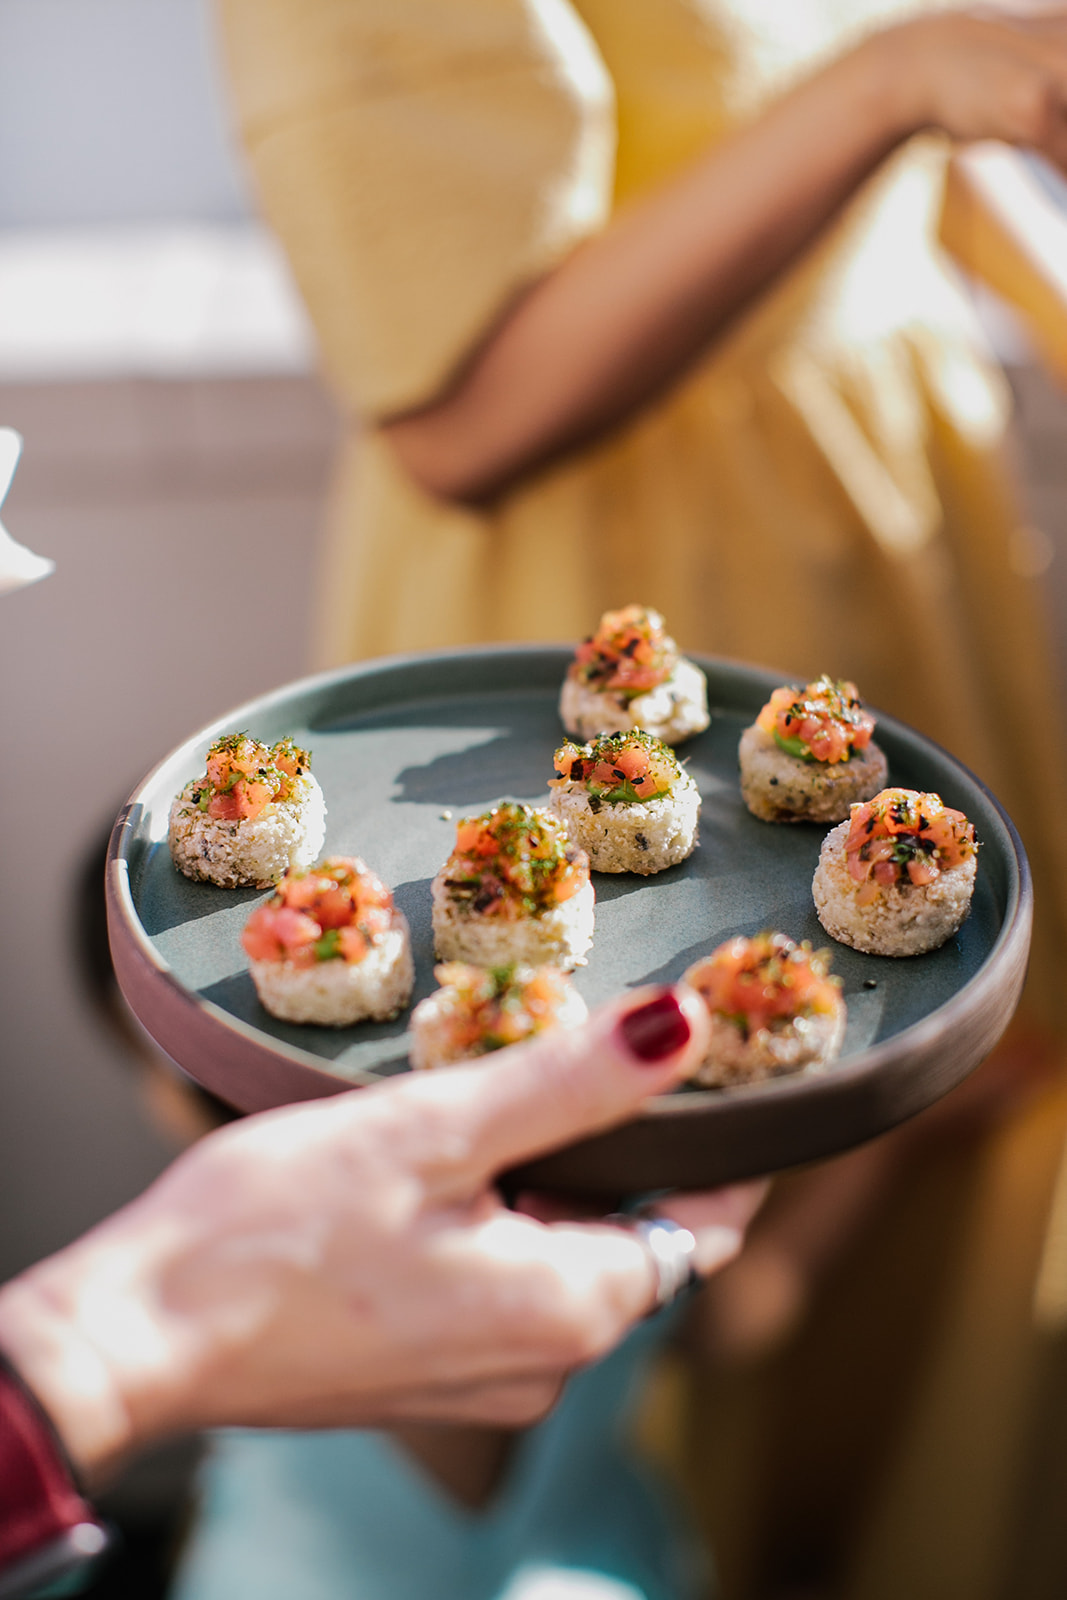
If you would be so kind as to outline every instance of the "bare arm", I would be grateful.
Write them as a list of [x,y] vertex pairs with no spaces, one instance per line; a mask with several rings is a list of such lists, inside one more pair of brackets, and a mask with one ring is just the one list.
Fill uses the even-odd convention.
[[[691,990],[644,990],[603,1007],[580,1029],[505,1051],[489,1070],[480,1064],[400,1077],[376,1087],[251,1118],[209,1136],[187,1152],[143,1196],[64,1250],[0,1288],[0,1345],[50,1415],[72,1459],[92,1484],[149,1441],[199,1426],[366,1426],[411,1419],[517,1425],[544,1415],[571,1370],[607,1351],[652,1304],[655,1285],[648,1253],[633,1234],[612,1225],[558,1219],[549,1225],[505,1207],[495,1187],[496,1174],[529,1156],[625,1119],[648,1097],[677,1085],[707,1048],[707,1013]],[[696,1269],[710,1273],[735,1255],[762,1188],[748,1185],[665,1200],[659,1210],[694,1232]]]
[[682,374],[727,326],[807,247],[869,174],[903,139],[926,127],[939,127],[962,139],[995,137],[1038,147],[1060,165],[1067,163],[1067,22],[1061,14],[1031,23],[959,13],[920,20],[876,35],[786,96],[769,112],[663,189],[630,208],[527,293],[490,335],[449,390],[423,409],[386,422],[384,429],[406,470],[430,493],[461,502],[489,501],[530,472],[620,424]]

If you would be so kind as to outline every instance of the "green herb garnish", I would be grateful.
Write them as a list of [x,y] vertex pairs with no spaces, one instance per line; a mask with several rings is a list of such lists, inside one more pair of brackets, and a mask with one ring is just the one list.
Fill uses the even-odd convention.
[[315,943],[314,948],[315,956],[318,961],[325,961],[339,957],[341,953],[340,929],[333,928],[326,931]]
[[657,790],[654,794],[647,796],[638,795],[631,780],[627,780],[611,790],[600,793],[600,801],[613,805],[622,804],[645,804],[670,792],[668,789]]
[[783,737],[775,730],[773,737],[777,745],[787,754],[810,763],[817,759],[805,743],[798,737]]

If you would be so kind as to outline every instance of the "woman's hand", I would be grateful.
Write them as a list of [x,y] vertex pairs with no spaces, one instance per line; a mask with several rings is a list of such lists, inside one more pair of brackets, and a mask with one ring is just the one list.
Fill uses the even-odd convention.
[[[146,1442],[176,1431],[229,1424],[311,1427],[376,1424],[408,1417],[519,1424],[548,1410],[568,1372],[606,1352],[654,1302],[655,1279],[648,1251],[632,1233],[606,1223],[544,1222],[506,1209],[493,1182],[509,1166],[628,1117],[649,1096],[674,1086],[701,1056],[706,1034],[705,1009],[687,990],[644,991],[599,1011],[582,1030],[543,1038],[481,1064],[392,1080],[372,1088],[254,1117],[213,1134],[182,1156],[143,1196],[75,1244],[0,1290],[0,1343],[51,1415],[74,1461],[90,1479]],[[708,1273],[734,1256],[762,1191],[751,1185],[678,1201],[678,1220],[696,1233],[698,1266]]]
[[903,23],[872,36],[864,48],[879,61],[886,93],[894,108],[891,114],[901,135],[935,127],[962,141],[993,139],[1038,150],[1062,168],[1067,166],[1067,17],[1062,8],[1036,15],[984,8],[964,11],[948,11]]

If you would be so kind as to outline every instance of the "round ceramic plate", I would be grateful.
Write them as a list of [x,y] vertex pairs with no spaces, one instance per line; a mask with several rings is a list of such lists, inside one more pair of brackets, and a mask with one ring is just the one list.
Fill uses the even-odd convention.
[[[411,926],[417,977],[413,1003],[434,989],[430,881],[451,850],[456,819],[504,798],[542,802],[561,732],[555,705],[569,654],[558,647],[491,647],[370,663],[298,683],[244,706],[183,744],[146,779],[115,823],[108,868],[109,923],[116,969],[125,996],[147,1030],[188,1074],[238,1110],[250,1111],[332,1093],[407,1069],[407,1012],[396,1020],[336,1030],[279,1023],[260,1007],[239,939],[249,912],[265,895],[190,882],[173,869],[166,842],[170,800],[203,769],[207,746],[222,733],[244,728],[268,743],[288,734],[310,749],[328,805],[326,850],[363,856],[389,883]],[[832,945],[849,1010],[843,1054],[827,1072],[725,1090],[684,1090],[658,1099],[627,1125],[542,1157],[521,1176],[543,1186],[606,1196],[652,1188],[707,1186],[775,1170],[838,1152],[888,1129],[946,1093],[988,1054],[1012,1013],[1021,986],[1029,941],[1031,896],[1026,860],[1013,827],[993,797],[950,756],[907,728],[883,716],[875,734],[889,758],[891,782],[938,793],[974,821],[981,846],[974,907],[955,940],[925,956],[892,961]],[[728,936],[772,927],[819,945],[831,944],[816,919],[809,889],[824,829],[765,824],[749,816],[739,796],[736,753],[740,733],[782,678],[744,666],[707,659],[712,725],[681,749],[704,797],[698,849],[688,861],[652,878],[595,874],[597,905],[595,946],[575,981],[591,1006],[633,985],[677,979],[691,962]]]

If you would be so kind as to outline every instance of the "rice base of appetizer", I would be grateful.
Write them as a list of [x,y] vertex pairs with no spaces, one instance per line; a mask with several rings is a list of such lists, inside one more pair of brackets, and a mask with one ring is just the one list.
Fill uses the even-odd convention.
[[174,865],[187,877],[225,887],[270,887],[291,867],[306,868],[317,858],[325,838],[326,805],[321,787],[310,771],[293,780],[291,797],[269,803],[257,817],[234,820],[218,820],[199,808],[196,798],[201,786],[196,780],[188,784],[174,800],[170,809],[168,839]]
[[835,823],[847,817],[852,804],[870,798],[885,786],[888,770],[885,755],[873,742],[853,754],[849,760],[831,764],[806,760],[784,751],[766,731],[755,724],[743,731],[739,747],[741,793],[748,810],[761,821]]
[[583,746],[566,743],[555,752],[556,775],[550,782],[550,805],[564,823],[571,838],[586,851],[595,871],[652,874],[685,860],[696,846],[701,800],[697,785],[679,764],[674,752],[663,742],[641,729],[600,737]]
[[857,950],[882,956],[901,957],[925,953],[942,945],[957,932],[969,914],[976,876],[977,858],[973,853],[954,866],[944,868],[934,882],[919,886],[906,882],[879,887],[877,897],[866,903],[857,903],[863,887],[851,877],[845,850],[850,824],[847,820],[830,831],[824,839],[811,889],[820,923],[831,937]]
[[583,963],[593,936],[595,898],[586,854],[574,843],[558,818],[548,810],[506,801],[480,817],[460,819],[453,853],[434,879],[432,885],[434,946],[440,959],[495,968],[513,964],[573,966]]
[[590,807],[590,797],[578,788],[555,792],[550,803],[564,821],[572,838],[588,853],[592,869],[606,873],[630,872],[643,875],[654,874],[686,859],[696,847],[701,799],[698,787],[690,775],[684,773],[670,794],[635,805],[603,805],[595,811]]
[[705,674],[692,662],[680,657],[666,681],[636,695],[613,689],[599,689],[568,676],[564,681],[559,704],[559,715],[567,733],[586,741],[601,733],[623,732],[639,727],[670,744],[676,744],[706,729],[710,722]]
[[754,1083],[778,1076],[822,1069],[840,1053],[847,1017],[839,979],[829,976],[829,951],[813,951],[807,941],[799,944],[781,933],[764,932],[752,938],[739,937],[729,940],[687,970],[685,980],[702,996],[709,1013],[710,1033],[707,1052],[692,1081],[709,1088]]
[[260,1001],[265,1009],[280,1020],[340,1028],[364,1020],[388,1020],[398,1015],[409,999],[415,978],[407,923],[402,913],[394,908],[392,925],[357,964],[340,959],[318,962],[314,967],[297,967],[285,962],[251,960],[250,970]]
[[486,917],[455,901],[443,868],[432,883],[433,912],[432,916],[435,951],[440,959],[496,968],[513,963],[532,965],[554,965],[566,970],[584,964],[593,940],[595,913],[595,891],[590,881],[562,904],[528,917]]
[[563,972],[551,966],[533,967],[522,965],[488,969],[454,962],[441,965],[435,971],[441,987],[418,1004],[412,1014],[410,1061],[415,1069],[427,1069],[482,1057],[545,1031],[579,1026],[589,1015],[584,1001]]
[[839,1054],[845,1031],[846,1018],[843,1008],[835,1015],[800,1016],[781,1026],[761,1029],[747,1038],[729,1018],[711,1014],[708,1054],[691,1081],[702,1086],[715,1087],[760,1082],[774,1077],[821,1069]]

